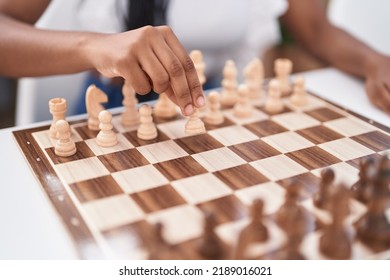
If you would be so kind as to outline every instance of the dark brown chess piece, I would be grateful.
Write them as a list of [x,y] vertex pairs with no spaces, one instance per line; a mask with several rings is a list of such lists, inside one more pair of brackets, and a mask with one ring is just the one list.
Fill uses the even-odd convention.
[[334,181],[335,175],[333,170],[329,168],[328,168],[321,170],[321,178],[318,192],[314,195],[313,200],[314,205],[320,209],[329,210],[330,206],[329,202],[331,196],[333,183]]
[[366,160],[360,162],[359,167],[359,179],[351,188],[352,195],[358,200],[364,203],[367,203],[370,197],[370,193],[372,192],[372,183],[373,185],[372,176],[372,172],[374,168],[374,161],[371,157]]
[[224,255],[224,250],[223,245],[221,241],[218,237],[215,232],[216,222],[215,215],[210,212],[206,211],[205,213],[204,232],[198,248],[198,253],[205,259],[223,259]]

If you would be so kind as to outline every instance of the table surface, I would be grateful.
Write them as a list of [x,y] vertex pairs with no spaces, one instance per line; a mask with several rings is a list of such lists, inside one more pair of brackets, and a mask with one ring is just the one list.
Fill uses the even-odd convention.
[[[0,219],[1,223],[0,238],[0,259],[77,259],[78,255],[74,246],[54,208],[39,185],[13,138],[12,131],[27,127],[14,127],[0,130],[0,173],[2,180],[0,187]],[[307,88],[318,95],[347,109],[358,113],[368,118],[390,127],[390,117],[370,104],[365,94],[363,82],[332,68],[318,70],[302,73],[306,80]],[[29,126],[38,126],[45,123],[37,123]],[[86,116],[77,116],[69,119],[76,119]]]

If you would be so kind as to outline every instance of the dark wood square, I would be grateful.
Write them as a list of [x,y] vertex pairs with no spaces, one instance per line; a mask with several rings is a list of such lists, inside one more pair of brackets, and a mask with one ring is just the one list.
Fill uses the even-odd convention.
[[371,159],[375,162],[377,162],[383,157],[379,154],[375,153],[376,154],[372,154],[368,155],[358,158],[347,161],[347,163],[358,169],[360,169],[360,163],[369,159]]
[[207,170],[202,166],[193,158],[189,156],[179,158],[154,164],[154,165],[168,180],[172,181],[181,179],[207,173]]
[[351,137],[351,139],[352,139],[368,148],[377,152],[379,152],[390,149],[390,136],[379,131],[373,131],[371,132]]
[[285,155],[306,168],[310,170],[324,167],[340,162],[341,160],[322,149],[316,146],[308,148],[288,153]]
[[319,189],[320,178],[316,176],[309,172],[302,174],[298,175],[285,179],[276,182],[280,185],[286,188],[290,185],[292,181],[295,181],[302,186],[302,194],[301,199],[306,199],[312,197]]
[[221,224],[224,223],[238,220],[243,218],[247,216],[247,208],[238,198],[233,195],[229,195],[220,198],[201,203],[197,205],[201,210],[205,212],[209,211],[215,215],[217,224]]
[[74,183],[69,186],[75,194],[82,203],[115,195],[124,193],[123,191],[117,183],[110,175],[99,177],[84,181]]
[[208,123],[204,121],[204,118],[202,118],[203,121],[206,129],[206,131],[208,131],[212,130],[229,126],[235,125],[235,123],[226,117],[225,116],[224,121],[222,124],[216,125],[208,124]]
[[258,122],[257,122],[245,125],[243,126],[255,134],[260,137],[263,137],[280,133],[288,131],[286,128],[270,120],[266,120]]
[[142,166],[149,164],[147,160],[137,149],[133,148],[134,149],[125,150],[112,153],[98,156],[99,159],[110,172],[115,172]]
[[199,153],[215,149],[224,147],[224,145],[222,144],[210,135],[206,133],[204,134],[197,135],[176,139],[174,141],[189,154],[192,154]]
[[345,137],[340,134],[324,126],[320,125],[320,126],[311,127],[306,129],[296,131],[298,134],[304,137],[310,141],[316,144],[319,144],[339,139]]
[[239,189],[263,183],[269,181],[266,177],[249,164],[242,165],[226,169],[212,173],[216,176],[227,185],[233,189]]
[[158,133],[157,138],[149,140],[143,140],[138,138],[137,134],[137,130],[132,131],[124,133],[122,134],[136,147],[147,145],[164,141],[169,140],[171,139],[168,136],[158,129],[157,130]]
[[248,142],[239,144],[227,147],[230,149],[235,153],[248,162],[249,162],[270,157],[281,154],[280,153],[280,152],[274,148],[263,141],[261,140],[256,140]]
[[323,108],[320,108],[312,110],[305,112],[308,115],[322,122],[324,122],[334,120],[340,118],[345,117],[345,116],[335,111],[325,107],[321,107]]
[[55,152],[55,148],[53,147],[47,148],[45,149],[49,157],[50,157],[54,164],[66,163],[87,158],[94,157],[95,155],[85,142],[81,141],[82,142],[75,142],[76,148],[77,150],[75,154],[71,156],[67,157],[61,157],[56,155]]
[[165,209],[187,203],[176,191],[173,187],[169,185],[165,185],[160,187],[154,188],[140,192],[135,193],[130,195],[133,200],[142,208],[145,213],[149,213]]

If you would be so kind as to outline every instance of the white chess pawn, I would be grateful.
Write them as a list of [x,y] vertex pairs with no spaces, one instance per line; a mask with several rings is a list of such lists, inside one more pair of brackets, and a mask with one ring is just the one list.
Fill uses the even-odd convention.
[[222,86],[223,87],[221,97],[221,104],[224,106],[232,107],[236,102],[238,97],[237,94],[237,70],[234,61],[230,60],[228,60],[225,64],[223,71],[223,75]]
[[249,87],[245,84],[241,84],[238,89],[238,100],[234,107],[234,115],[239,118],[246,118],[251,116],[253,112],[253,107],[250,100],[249,95]]
[[158,134],[157,129],[154,123],[153,122],[152,114],[152,110],[150,106],[146,104],[145,104],[140,107],[139,111],[140,117],[140,125],[137,131],[137,136],[139,139],[146,140],[151,140],[157,138]]
[[224,116],[221,110],[220,111],[221,106],[220,101],[220,96],[218,92],[216,91],[211,91],[208,96],[207,98],[208,102],[209,111],[206,115],[204,119],[205,122],[212,125],[218,125],[223,123],[224,121]]
[[291,105],[292,104],[296,106],[304,106],[308,104],[308,100],[307,95],[305,88],[305,82],[303,77],[302,76],[298,76],[295,81],[293,90],[293,94],[290,98]]
[[73,155],[77,152],[76,146],[73,140],[71,139],[70,134],[70,127],[67,121],[63,120],[58,120],[55,125],[56,127],[57,135],[58,139],[55,145],[55,154],[58,156],[64,157],[68,157]]
[[54,139],[58,139],[57,136],[56,123],[60,120],[65,120],[67,105],[66,100],[62,98],[54,98],[49,101],[49,105],[50,113],[52,114],[53,118],[52,124],[51,124],[49,132],[50,132],[50,137]]
[[118,142],[116,133],[113,130],[113,126],[111,122],[112,120],[112,115],[109,111],[104,110],[99,113],[98,118],[100,122],[99,127],[100,131],[97,136],[96,139],[98,145],[102,147],[110,147],[116,145]]
[[268,93],[268,97],[265,104],[265,110],[270,113],[278,113],[282,111],[283,111],[284,107],[283,101],[281,97],[280,85],[278,80],[274,79],[270,81],[269,86]]
[[160,118],[169,119],[175,117],[178,113],[176,106],[169,98],[166,94],[167,93],[160,93],[159,96],[153,111],[155,116]]
[[124,107],[124,111],[121,116],[121,121],[122,125],[127,126],[134,126],[139,124],[139,114],[137,108],[138,101],[136,97],[136,94],[134,88],[128,83],[130,82],[125,81],[123,86],[122,89],[122,93],[124,98],[122,103]]
[[252,59],[254,60],[251,60],[244,70],[245,83],[249,88],[249,97],[252,99],[260,99],[262,96],[262,87],[264,79],[264,68],[263,64],[260,59],[256,58]]
[[276,79],[279,81],[280,85],[280,89],[282,96],[284,96],[288,95],[291,91],[291,84],[289,78],[292,71],[292,61],[288,59],[280,58],[275,60],[274,69],[276,75]]
[[189,118],[185,126],[185,135],[189,136],[194,135],[205,133],[206,131],[204,124],[200,118],[200,116],[199,109],[195,107],[194,112]]

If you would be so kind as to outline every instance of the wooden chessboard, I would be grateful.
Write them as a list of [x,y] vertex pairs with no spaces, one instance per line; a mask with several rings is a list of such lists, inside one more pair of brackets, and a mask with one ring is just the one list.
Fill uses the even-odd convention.
[[[281,247],[285,241],[284,234],[271,218],[284,201],[285,189],[290,179],[295,178],[304,186],[304,196],[301,202],[315,217],[320,218],[327,214],[312,205],[312,195],[318,190],[319,176],[322,169],[330,167],[336,172],[336,182],[345,182],[349,187],[358,180],[359,160],[369,157],[378,158],[390,150],[390,130],[341,109],[311,94],[308,105],[302,108],[295,108],[285,98],[286,108],[282,113],[271,115],[266,113],[261,105],[257,106],[252,118],[236,119],[231,109],[224,110],[225,122],[217,126],[206,125],[207,134],[188,137],[184,135],[185,118],[180,117],[167,121],[155,119],[159,133],[157,139],[150,141],[139,140],[136,135],[136,127],[122,127],[119,114],[113,117],[113,124],[120,143],[110,148],[100,148],[95,141],[96,133],[88,129],[86,120],[71,123],[72,137],[78,149],[77,154],[68,158],[57,157],[54,152],[53,143],[49,136],[49,126],[38,127],[14,132],[16,140],[33,171],[73,238],[82,258],[110,258],[143,259],[149,257],[144,245],[150,240],[151,226],[160,221],[164,226],[164,236],[174,247],[180,259],[199,259],[196,247],[202,235],[203,225],[203,210],[212,211],[216,216],[218,226],[216,230],[217,236],[228,246],[233,247],[240,231],[248,222],[248,207],[255,197],[265,199],[266,223],[270,232],[270,239],[256,249],[258,254],[264,255]],[[318,241],[321,229],[313,229],[302,242],[301,253],[308,259],[324,259],[318,249]],[[352,259],[389,258],[390,251],[375,252],[356,240],[353,244]],[[368,207],[353,198],[350,202],[350,223],[359,218]]]

